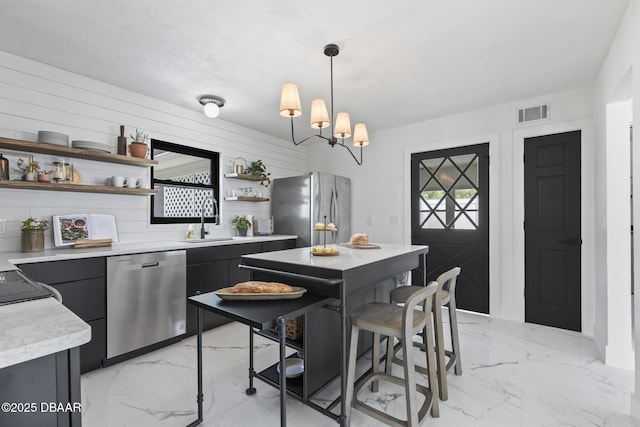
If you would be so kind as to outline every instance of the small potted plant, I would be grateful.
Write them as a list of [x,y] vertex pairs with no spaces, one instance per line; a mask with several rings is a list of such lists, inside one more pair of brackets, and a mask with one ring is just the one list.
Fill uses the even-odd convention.
[[263,178],[260,180],[260,184],[265,187],[268,187],[271,181],[269,177],[270,173],[266,172],[266,168],[262,162],[262,160],[258,160],[252,163],[246,168],[245,172],[253,178]]
[[133,157],[142,158],[147,158],[148,148],[147,144],[149,137],[149,135],[140,130],[136,129],[135,135],[130,135],[132,141],[128,148],[130,152]]
[[239,236],[245,236],[247,235],[247,231],[250,227],[251,229],[251,224],[249,220],[247,218],[236,215],[232,220],[231,222],[232,228],[237,230]]
[[21,229],[21,247],[22,252],[35,252],[44,250],[44,231],[49,228],[49,223],[45,220],[40,221],[32,217],[30,217],[22,222]]

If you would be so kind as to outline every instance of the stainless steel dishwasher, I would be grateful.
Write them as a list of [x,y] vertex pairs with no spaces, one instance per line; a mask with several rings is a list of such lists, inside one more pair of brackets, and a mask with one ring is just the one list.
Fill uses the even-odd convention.
[[107,257],[107,359],[111,358],[184,334],[186,321],[186,250]]

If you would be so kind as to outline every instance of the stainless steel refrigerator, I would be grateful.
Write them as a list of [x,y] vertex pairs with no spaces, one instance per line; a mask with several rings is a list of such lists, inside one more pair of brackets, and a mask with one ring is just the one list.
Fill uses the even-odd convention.
[[[274,231],[278,234],[298,235],[297,247],[306,247],[323,243],[323,234],[326,238],[327,244],[332,243],[348,242],[351,234],[351,183],[349,178],[318,172],[312,172],[299,176],[274,179],[272,190],[272,211],[274,218]],[[336,227],[338,231],[329,231],[325,233],[315,230],[315,223],[325,223],[325,215],[327,224],[332,222]]]

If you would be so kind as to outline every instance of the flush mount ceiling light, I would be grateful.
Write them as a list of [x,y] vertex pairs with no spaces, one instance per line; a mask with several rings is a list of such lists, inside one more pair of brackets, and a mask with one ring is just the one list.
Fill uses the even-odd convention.
[[[314,129],[318,129],[319,133],[308,137],[298,142],[295,141],[293,118],[302,115],[302,110],[297,85],[293,83],[284,83],[282,89],[280,107],[280,114],[284,117],[291,117],[291,137],[294,145],[298,145],[313,137],[319,137],[325,140],[333,147],[337,145],[347,149],[358,165],[362,165],[362,148],[369,144],[367,131],[364,123],[355,123],[353,137],[353,145],[360,148],[360,160],[356,157],[349,147],[345,144],[343,140],[352,136],[349,113],[345,112],[340,112],[334,117],[333,64],[333,57],[338,55],[339,47],[335,44],[327,44],[324,49],[324,54],[330,58],[331,64],[330,72],[331,76],[331,121],[328,114],[326,104],[323,99],[316,99],[312,101],[310,126]],[[331,126],[331,136],[322,136],[322,129]]]
[[199,103],[204,106],[204,112],[209,118],[214,118],[218,117],[220,110],[224,105],[226,101],[222,98],[214,95],[203,95],[198,98]]

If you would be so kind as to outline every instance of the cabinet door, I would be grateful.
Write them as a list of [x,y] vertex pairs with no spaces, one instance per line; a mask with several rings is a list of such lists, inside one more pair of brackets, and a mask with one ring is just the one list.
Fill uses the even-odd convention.
[[106,277],[106,264],[104,256],[96,258],[89,258],[74,260],[55,261],[20,265],[20,269],[33,279],[51,285],[59,283],[102,277]]
[[81,425],[80,412],[45,410],[41,410],[43,404],[58,403],[64,405],[73,404],[80,401],[79,396],[75,391],[80,389],[80,377],[73,359],[78,357],[74,349],[45,356],[8,367],[0,369],[0,401],[27,405],[27,410],[7,411],[0,411],[0,427],[38,427],[47,426],[56,427]]
[[87,322],[105,317],[106,305],[105,298],[106,286],[104,277],[100,278],[90,279],[51,285],[61,293],[63,305],[67,307],[83,320]]
[[[196,292],[204,293],[214,291],[228,286],[228,261],[225,260],[187,266],[187,295],[190,296],[196,295]],[[203,310],[203,330],[207,330],[230,321],[226,318]],[[191,304],[187,304],[187,322],[186,331],[187,335],[191,335],[197,332],[196,315],[196,308]]]
[[275,251],[287,249],[291,249],[296,247],[296,239],[289,239],[287,240],[283,240],[271,241],[263,242],[262,252],[266,252]]
[[103,360],[106,356],[106,327],[105,323],[106,311],[106,296],[105,257],[74,260],[57,261],[20,265],[21,270],[33,279],[50,285],[60,292],[63,305],[91,326],[91,341],[80,347],[80,358],[81,372],[84,373],[100,367]]

